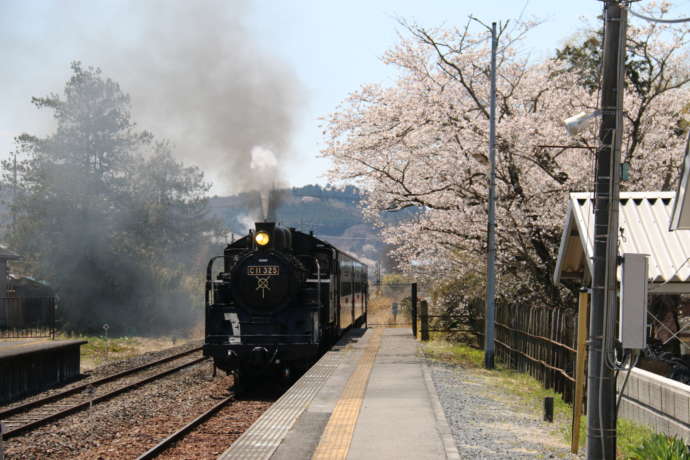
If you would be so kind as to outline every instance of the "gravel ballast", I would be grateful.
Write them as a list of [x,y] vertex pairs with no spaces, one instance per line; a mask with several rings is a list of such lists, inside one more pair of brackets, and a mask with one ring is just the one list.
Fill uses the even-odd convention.
[[546,458],[576,459],[581,458],[570,453],[562,435],[554,432],[553,426],[541,420],[542,415],[520,403],[515,396],[507,393],[482,369],[465,368],[428,359],[434,384],[454,438],[461,458],[484,459],[523,459]]
[[[5,441],[6,459],[125,459],[135,458],[230,394],[233,378],[219,374],[215,379],[210,376],[210,360],[187,368],[108,401],[40,428],[21,436]],[[212,459],[229,446],[271,404],[272,399],[261,395],[258,400],[238,399],[202,427],[199,433],[191,433],[190,441],[166,452],[160,458],[177,458]],[[142,362],[142,356],[124,362],[110,365],[108,369],[98,369],[94,374],[108,374]],[[153,357],[148,355],[146,361]]]

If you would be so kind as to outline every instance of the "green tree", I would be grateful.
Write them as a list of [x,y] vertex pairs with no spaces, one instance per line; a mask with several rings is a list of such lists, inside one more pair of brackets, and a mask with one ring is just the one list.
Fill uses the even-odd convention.
[[[61,314],[68,328],[86,331],[100,329],[101,323],[108,322],[114,331],[129,332],[175,327],[192,320],[191,297],[182,289],[184,279],[200,265],[188,262],[204,243],[204,230],[212,232],[216,225],[206,217],[206,186],[200,171],[175,162],[166,143],[156,142],[150,132],[138,130],[131,116],[129,98],[114,81],[103,77],[99,69],[85,68],[76,61],[62,96],[56,94],[32,99],[37,108],[52,110],[57,127],[55,132],[43,138],[27,134],[17,137],[19,193],[13,211],[16,219],[9,229],[8,240],[25,257],[27,270],[54,285],[60,297]],[[12,165],[5,163],[6,177],[11,174]]]

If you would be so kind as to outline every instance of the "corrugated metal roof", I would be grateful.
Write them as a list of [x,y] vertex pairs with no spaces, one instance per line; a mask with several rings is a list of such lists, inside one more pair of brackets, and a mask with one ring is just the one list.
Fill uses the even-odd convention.
[[[669,223],[672,214],[675,196],[675,192],[621,192],[619,212],[619,254],[628,253],[649,254],[649,271],[650,281],[657,286],[650,287],[650,292],[678,293],[690,291],[690,231],[669,231]],[[593,207],[593,195],[589,193],[571,193],[554,277],[556,283],[563,279],[577,279],[586,281],[591,277],[593,249],[592,243],[594,222]]]

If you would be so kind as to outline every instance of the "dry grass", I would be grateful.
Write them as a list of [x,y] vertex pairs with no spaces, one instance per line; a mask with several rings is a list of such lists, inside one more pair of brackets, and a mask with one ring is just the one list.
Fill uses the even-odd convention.
[[57,340],[87,340],[88,344],[81,346],[81,363],[80,367],[82,372],[87,371],[108,363],[122,360],[146,353],[158,351],[184,344],[200,338],[196,333],[185,337],[173,336],[149,337],[117,337],[105,339],[101,336],[66,336],[56,337]]
[[[400,306],[401,300],[397,298],[383,295],[371,296],[368,303],[367,320],[368,324],[373,327],[409,327],[409,313],[403,312]],[[394,318],[392,311],[392,305],[395,302],[399,304],[398,315]]]

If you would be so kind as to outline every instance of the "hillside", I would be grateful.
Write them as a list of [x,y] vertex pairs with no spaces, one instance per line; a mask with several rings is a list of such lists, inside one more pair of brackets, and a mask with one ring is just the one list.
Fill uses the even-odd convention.
[[[357,187],[349,186],[339,189],[314,185],[308,185],[303,187],[278,190],[278,202],[276,210],[276,221],[283,226],[292,227],[305,232],[313,231],[315,235],[354,255],[371,263],[380,259],[385,248],[378,235],[378,231],[370,224],[364,220],[358,205],[363,196]],[[230,231],[237,235],[244,235],[256,220],[260,219],[260,200],[257,193],[244,193],[237,195],[222,197],[214,197],[210,199],[211,212],[222,220]]]

